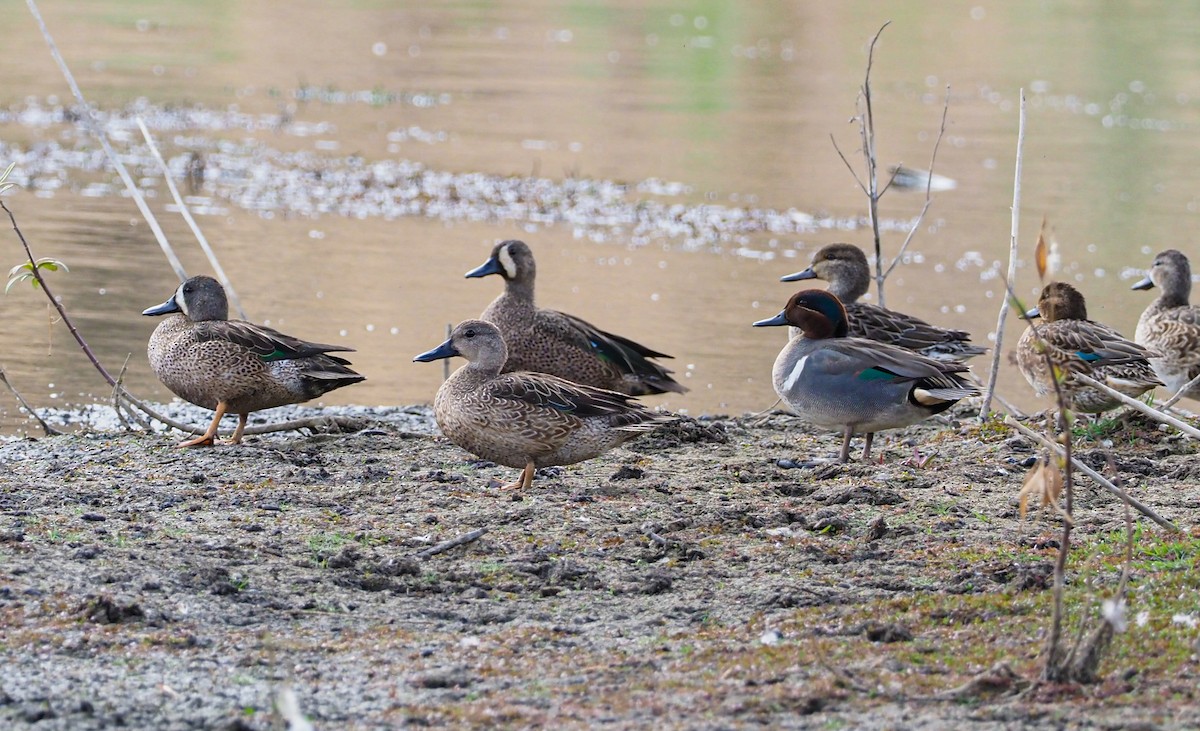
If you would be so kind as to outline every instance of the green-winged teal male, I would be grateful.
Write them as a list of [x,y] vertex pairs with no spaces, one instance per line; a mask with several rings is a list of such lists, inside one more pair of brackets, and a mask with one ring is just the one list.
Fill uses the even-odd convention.
[[[1147,359],[1148,349],[1126,339],[1111,327],[1088,319],[1085,297],[1069,283],[1052,281],[1043,288],[1037,306],[1024,314],[1031,323],[1017,343],[1017,360],[1019,368],[1038,396],[1055,395],[1055,372],[1065,374],[1058,385],[1069,405],[1078,412],[1097,413],[1119,407],[1121,402],[1109,394],[1075,380],[1070,374],[1082,373],[1133,399],[1161,384]],[[1044,321],[1039,325],[1033,324],[1032,320],[1039,317]]]
[[849,316],[849,336],[870,339],[908,349],[936,359],[960,361],[986,352],[986,349],[970,343],[970,334],[964,331],[939,328],[913,316],[858,301],[869,289],[870,272],[866,256],[859,247],[844,242],[825,245],[813,257],[811,266],[805,270],[782,277],[781,281],[788,282],[811,279],[820,279],[829,283],[829,291],[841,301]]
[[960,375],[968,370],[964,364],[928,358],[910,350],[864,338],[850,337],[846,311],[835,295],[823,290],[804,290],[793,295],[778,316],[753,323],[757,326],[791,325],[802,331],[781,350],[773,367],[773,384],[779,396],[802,418],[818,426],[839,431],[844,435],[839,461],[848,462],[852,434],[866,433],[863,459],[869,459],[874,432],[907,426],[946,410],[960,399],[980,394],[977,388]]
[[414,361],[425,362],[462,355],[469,363],[454,372],[437,391],[434,404],[436,420],[443,434],[457,445],[478,456],[505,466],[524,469],[519,480],[505,488],[529,488],[537,467],[571,464],[593,458],[673,418],[670,414],[652,412],[625,394],[574,383],[548,374],[524,371],[501,373],[508,356],[503,336],[494,324],[480,320],[466,320],[453,329],[450,338],[436,348],[415,357]]
[[198,406],[217,412],[205,433],[178,446],[213,445],[220,420],[226,413],[237,414],[239,421],[230,443],[239,444],[250,412],[307,401],[328,392],[366,379],[351,369],[347,360],[326,353],[333,351],[354,351],[350,348],[307,342],[246,321],[228,319],[228,305],[224,288],[212,277],[198,276],[186,280],[166,302],[143,311],[148,316],[170,315],[156,327],[148,343],[149,363],[160,380],[177,396]]
[[[1189,259],[1178,250],[1165,250],[1157,255],[1146,277],[1133,285],[1132,289],[1143,290],[1157,286],[1162,293],[1141,315],[1135,333],[1137,342],[1157,352],[1160,357],[1151,357],[1150,362],[1158,376],[1174,395],[1200,374],[1200,306],[1190,304],[1191,274]],[[1194,385],[1183,394],[1188,398],[1200,400],[1200,385]]]
[[497,325],[507,343],[509,356],[503,371],[531,371],[552,374],[574,382],[636,396],[668,392],[683,393],[689,390],[670,377],[671,371],[648,359],[671,357],[623,337],[603,331],[578,317],[554,310],[537,308],[534,301],[535,263],[531,249],[523,241],[509,240],[496,245],[487,261],[466,274],[469,279],[498,273],[505,281],[505,291],[484,310],[480,317]]

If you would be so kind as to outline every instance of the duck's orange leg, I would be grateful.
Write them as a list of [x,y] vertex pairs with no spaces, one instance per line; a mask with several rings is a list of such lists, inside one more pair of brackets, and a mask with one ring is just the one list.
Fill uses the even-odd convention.
[[526,489],[531,486],[534,476],[534,465],[533,461],[528,461],[520,477],[516,482],[501,487],[500,490]]
[[177,447],[206,446],[213,446],[218,429],[219,422],[226,412],[226,404],[223,402],[218,402],[214,417],[208,428],[203,435],[197,437],[180,443]]
[[243,413],[238,415],[239,419],[238,424],[228,444],[240,444],[248,418],[248,413]]

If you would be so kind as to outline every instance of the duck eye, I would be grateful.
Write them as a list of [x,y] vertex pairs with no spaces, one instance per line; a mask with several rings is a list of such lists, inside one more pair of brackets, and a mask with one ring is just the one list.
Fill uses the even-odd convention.
[[467,338],[471,338],[475,337],[476,333],[474,329],[469,329],[464,332],[464,336]]

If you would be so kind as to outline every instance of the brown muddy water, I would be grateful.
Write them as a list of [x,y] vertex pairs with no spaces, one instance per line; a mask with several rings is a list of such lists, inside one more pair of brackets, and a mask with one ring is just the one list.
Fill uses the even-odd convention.
[[[739,413],[766,408],[774,399],[769,375],[781,334],[752,329],[750,323],[777,311],[793,288],[777,278],[804,267],[813,251],[834,240],[869,246],[865,200],[830,141],[831,134],[860,171],[855,106],[870,37],[888,19],[872,72],[880,164],[928,167],[948,84],[951,107],[935,170],[956,180],[957,188],[939,193],[887,289],[887,305],[991,340],[1008,249],[1019,90],[1029,98],[1020,240],[1027,262],[1043,214],[1055,228],[1063,270],[1088,295],[1091,314],[1130,335],[1149,296],[1128,289],[1155,251],[1173,245],[1196,257],[1200,104],[1200,7],[1016,2],[585,3],[524,0],[512,3],[292,3],[44,2],[39,5],[58,44],[191,274],[211,271],[173,206],[133,121],[143,116],[177,175],[193,153],[206,160],[206,178],[188,200],[252,318],[304,338],[350,344],[367,382],[329,395],[325,403],[388,404],[430,402],[442,376],[440,367],[410,363],[412,356],[442,341],[447,324],[477,315],[500,290],[499,279],[464,280],[497,240],[523,238],[539,257],[538,300],[676,356],[673,366],[692,393],[649,400],[677,411]],[[63,260],[72,270],[52,275],[51,284],[110,370],[129,358],[127,384],[145,398],[169,399],[145,363],[144,346],[156,322],[137,313],[165,299],[178,283],[150,232],[91,138],[73,123],[71,95],[24,3],[4,2],[5,85],[0,92],[0,159],[25,187],[4,196],[36,254]],[[108,391],[35,290],[22,285],[1,300],[0,366],[38,408],[104,400]],[[895,189],[881,203],[885,251],[895,253],[924,196]],[[1018,373],[1005,361],[1000,394],[1026,409],[1038,406]],[[26,428],[13,400],[0,397],[4,432]],[[0,248],[6,268],[23,260],[16,237],[8,231]],[[1039,288],[1034,271],[1023,265],[1015,287],[1026,296]],[[1023,326],[1009,320],[1007,352]]]

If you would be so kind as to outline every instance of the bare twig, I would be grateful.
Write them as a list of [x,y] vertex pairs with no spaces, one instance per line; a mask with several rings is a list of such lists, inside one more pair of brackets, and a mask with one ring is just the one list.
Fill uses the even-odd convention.
[[237,294],[210,245],[191,213],[179,192],[168,167],[142,118],[138,116],[136,121],[153,156],[159,165],[167,185],[183,217],[188,224],[213,268],[215,274],[226,291],[240,318],[244,320],[248,318]]
[[1165,402],[1157,407],[1163,410],[1168,409],[1184,397],[1192,389],[1200,383],[1200,374],[1189,381]]
[[29,246],[23,234],[16,223],[15,216],[1,200],[0,207],[6,212],[31,264],[33,277],[54,306],[75,339],[94,366],[110,386],[114,386],[118,383],[100,362],[67,315],[63,306],[52,293],[43,277]]
[[[1006,286],[1015,281],[1016,271],[1020,205],[1022,158],[1025,132],[1026,114],[1026,103],[1023,88],[1020,93],[1020,104],[1019,125],[1014,178],[1014,190],[1011,223],[1009,262]],[[993,355],[987,387],[980,411],[980,418],[985,419],[990,412],[993,395],[998,375],[1002,351],[1003,334],[1009,306],[1009,297],[1005,296],[1002,300],[998,316],[995,342],[993,348]]]
[[[1106,478],[1079,460],[1072,458],[1071,464],[1086,475],[1101,487],[1131,505],[1148,518],[1162,527],[1177,533],[1181,532],[1179,528],[1169,521],[1159,515],[1152,509],[1133,498]],[[1025,426],[1011,417],[1006,417],[1004,423],[1018,431],[1025,436],[1052,450],[1061,457],[1064,452],[1063,446],[1052,441]]]
[[475,541],[487,532],[489,528],[483,527],[449,540],[443,542],[419,552],[415,555],[420,558],[428,558],[465,544]]
[[[933,172],[938,150],[946,129],[950,96],[950,86],[947,85],[944,105],[939,130],[931,156],[929,168],[930,174],[926,182],[926,193],[923,207],[915,220],[898,252],[882,276],[879,286],[882,307],[882,284],[902,259],[932,203],[932,194]],[[889,188],[899,170],[898,166],[880,196]]]
[[60,435],[64,433],[49,425],[24,398],[11,383],[8,379],[5,370],[0,365],[0,379],[4,384],[13,394],[17,400],[25,410],[39,425],[46,436]]
[[870,77],[873,64],[873,56],[876,44],[883,31],[892,21],[887,21],[882,25],[873,38],[869,47],[867,66],[863,84],[864,116],[860,126],[863,143],[863,152],[866,159],[869,206],[869,215],[872,226],[876,259],[876,278],[880,307],[885,306],[883,287],[884,277],[882,266],[882,255],[881,234],[878,219],[878,205],[879,195],[873,112],[871,97]]
[[1193,439],[1200,439],[1200,430],[1174,417],[1155,409],[1136,399],[1131,398],[1113,389],[1105,384],[1086,375],[1077,373],[1073,375],[1074,378],[1117,399],[1122,403],[1147,415],[1156,421],[1170,425]]
[[77,102],[82,106],[80,117],[88,131],[99,141],[109,160],[121,178],[150,227],[169,262],[181,281],[187,280],[186,271],[171,247],[142,194],[108,140],[107,136],[97,123],[79,87],[59,51],[39,11],[35,0],[25,0],[47,43],[51,54],[67,81]]

